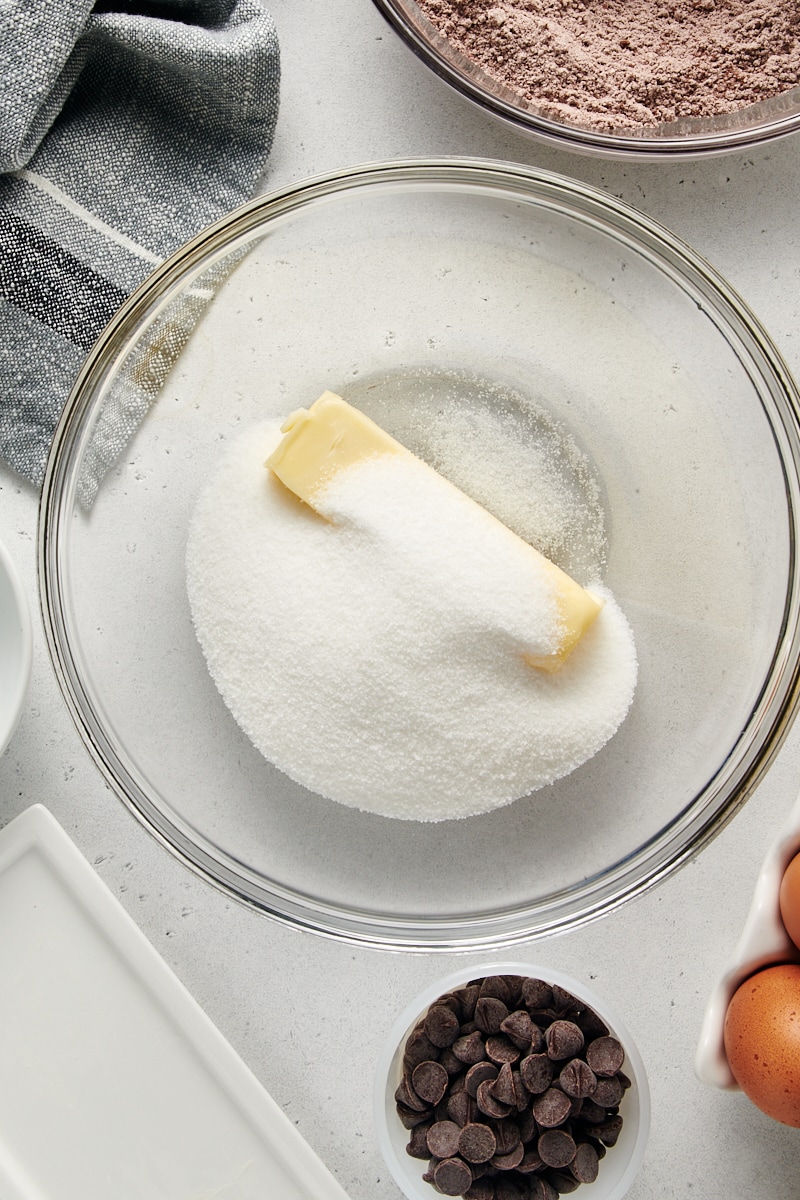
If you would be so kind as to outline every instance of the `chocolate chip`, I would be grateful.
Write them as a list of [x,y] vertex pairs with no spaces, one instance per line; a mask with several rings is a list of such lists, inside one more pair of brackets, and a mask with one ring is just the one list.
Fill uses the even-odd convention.
[[427,1133],[430,1126],[430,1121],[413,1129],[406,1147],[406,1153],[411,1157],[428,1160],[430,1157],[430,1153],[427,1141]]
[[424,1022],[424,1032],[436,1048],[443,1048],[452,1044],[460,1034],[460,1023],[458,1018],[451,1008],[445,1005],[437,1003],[429,1009]]
[[432,1157],[429,1163],[428,1169],[422,1176],[422,1181],[432,1184],[434,1183],[433,1173],[436,1166],[440,1160]]
[[521,1113],[527,1110],[530,1100],[530,1094],[523,1082],[519,1070],[512,1070],[512,1077],[515,1095],[515,1106],[518,1112]]
[[593,1126],[599,1125],[606,1120],[607,1114],[606,1109],[594,1101],[592,1096],[584,1099],[580,1109],[580,1118],[581,1122]]
[[510,1113],[510,1106],[503,1103],[494,1097],[491,1090],[493,1081],[487,1079],[479,1084],[476,1095],[477,1106],[484,1115],[497,1119],[501,1119]]
[[606,1121],[595,1127],[595,1134],[606,1147],[613,1147],[617,1142],[623,1123],[622,1117],[617,1114],[612,1116]]
[[554,1072],[553,1063],[546,1054],[538,1053],[525,1057],[520,1064],[520,1076],[524,1085],[531,1094],[535,1095],[545,1092],[552,1080]]
[[439,1162],[433,1170],[433,1181],[437,1189],[443,1194],[451,1196],[461,1196],[470,1186],[472,1182],[472,1175],[469,1167],[462,1160],[455,1158],[448,1158]]
[[403,1061],[404,1069],[409,1070],[423,1061],[434,1059],[437,1057],[438,1050],[426,1035],[422,1027],[417,1027],[409,1036],[405,1044]]
[[545,1040],[548,1057],[555,1060],[561,1060],[575,1056],[583,1049],[584,1043],[583,1033],[573,1021],[558,1019],[551,1023],[545,1032]]
[[623,1086],[617,1076],[602,1077],[598,1080],[593,1099],[600,1105],[606,1108],[613,1108],[619,1104],[624,1094]]
[[551,987],[544,981],[532,978],[524,979],[522,987],[522,996],[524,1004],[529,1011],[544,1010],[550,1008],[553,1003],[553,992]]
[[518,1172],[524,1174],[532,1174],[540,1170],[544,1167],[544,1163],[535,1148],[527,1148],[521,1161],[517,1168]]
[[590,1066],[597,1076],[613,1076],[621,1069],[624,1059],[624,1051],[619,1041],[611,1036],[605,1036],[593,1040],[587,1047],[585,1057]]
[[540,1176],[534,1176],[531,1181],[530,1200],[558,1200],[559,1194],[549,1181]]
[[491,1158],[491,1165],[496,1169],[500,1171],[507,1171],[514,1170],[522,1160],[524,1153],[523,1145],[520,1141],[517,1145],[505,1154],[497,1154]]
[[599,1037],[609,1035],[609,1029],[605,1023],[593,1009],[585,1007],[582,1012],[573,1018],[583,1032],[587,1042]]
[[514,1120],[505,1119],[493,1122],[493,1129],[496,1139],[496,1154],[503,1155],[508,1154],[522,1142],[520,1131]]
[[495,1200],[495,1190],[493,1180],[486,1178],[474,1180],[472,1184],[464,1194],[465,1200]]
[[488,995],[482,995],[476,1003],[475,1014],[474,1018],[477,1029],[483,1033],[489,1035],[498,1033],[502,1023],[508,1015],[508,1009],[506,1005],[501,999]]
[[528,1012],[523,1008],[510,1013],[501,1023],[500,1030],[518,1049],[529,1052],[535,1035],[538,1034],[541,1038],[541,1032],[534,1024]]
[[471,1065],[481,1061],[486,1058],[486,1050],[483,1036],[477,1030],[460,1037],[452,1044],[452,1052],[462,1063]]
[[559,1088],[551,1087],[540,1096],[534,1099],[532,1106],[533,1115],[538,1125],[544,1129],[554,1128],[562,1123],[569,1115],[570,1107],[570,1100]]
[[415,1093],[408,1075],[404,1075],[395,1092],[394,1097],[397,1103],[402,1104],[404,1108],[419,1112],[427,1112],[430,1106]]
[[577,1015],[584,1010],[585,1005],[575,997],[572,993],[558,985],[552,985],[553,999],[553,1006],[558,1013],[563,1016],[569,1014]]
[[415,1067],[412,1073],[411,1082],[414,1091],[421,1099],[431,1105],[436,1105],[442,1098],[446,1091],[448,1083],[448,1073],[440,1062],[426,1061]]
[[452,1047],[445,1047],[440,1051],[438,1060],[445,1069],[450,1077],[459,1076],[464,1069],[464,1064],[453,1052]]
[[509,985],[509,977],[499,976],[487,976],[480,981],[480,998],[487,997],[496,998],[500,1000],[507,1006],[511,1000],[514,992],[514,984]]
[[476,983],[467,985],[456,992],[460,1002],[462,1011],[464,1021],[472,1021],[474,1014],[475,1006],[480,994],[480,985]]
[[570,1060],[561,1070],[559,1077],[559,1085],[566,1094],[574,1098],[584,1098],[593,1095],[597,1086],[597,1077],[585,1061],[577,1057]]
[[503,977],[509,989],[510,997],[517,1008],[522,1004],[522,988],[526,977],[521,975],[504,975]]
[[455,1122],[444,1120],[436,1122],[429,1127],[426,1134],[427,1146],[430,1154],[442,1159],[454,1157],[458,1152],[461,1129]]
[[535,1119],[530,1109],[526,1109],[517,1114],[516,1122],[520,1133],[520,1137],[524,1144],[531,1141],[535,1135],[537,1129]]
[[528,1189],[514,1178],[506,1174],[499,1174],[495,1182],[495,1200],[528,1200]]
[[570,1193],[574,1191],[580,1186],[578,1182],[571,1173],[560,1171],[556,1169],[548,1168],[546,1172],[547,1181],[551,1183],[558,1195]]
[[472,1122],[462,1128],[459,1135],[458,1150],[462,1157],[471,1163],[480,1163],[488,1161],[496,1152],[496,1137],[492,1129],[486,1123]]
[[451,1095],[447,1100],[446,1108],[449,1118],[460,1126],[464,1126],[474,1118],[477,1107],[473,1098],[464,1090]]
[[396,1109],[401,1122],[404,1127],[409,1130],[415,1128],[420,1124],[429,1120],[430,1116],[430,1112],[427,1107],[421,1111],[416,1111],[408,1108],[400,1102],[396,1102]]
[[507,1105],[509,1109],[516,1106],[517,1098],[512,1070],[510,1064],[506,1063],[501,1068],[495,1080],[490,1083],[489,1088],[491,1095],[503,1105]]
[[582,1142],[577,1147],[575,1156],[570,1165],[570,1171],[579,1183],[591,1183],[597,1178],[599,1167],[599,1160],[597,1150],[589,1142]]
[[498,1067],[487,1060],[475,1064],[468,1069],[465,1078],[465,1089],[469,1095],[475,1098],[477,1095],[478,1087],[485,1081],[492,1081],[497,1078],[499,1071]]
[[575,1156],[577,1147],[573,1138],[566,1130],[556,1129],[550,1129],[541,1134],[537,1143],[537,1150],[543,1162],[548,1166],[556,1168],[562,1168],[570,1164]]
[[520,1057],[520,1050],[506,1037],[501,1034],[496,1034],[486,1038],[485,1046],[487,1055],[490,1060],[498,1064],[508,1064],[517,1062]]

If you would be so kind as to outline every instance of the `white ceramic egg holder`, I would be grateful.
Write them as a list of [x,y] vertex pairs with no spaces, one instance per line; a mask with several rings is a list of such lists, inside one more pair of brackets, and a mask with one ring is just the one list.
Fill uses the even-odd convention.
[[790,862],[800,850],[800,797],[798,797],[781,831],[770,848],[761,866],[749,912],[738,943],[726,968],[711,992],[706,1008],[695,1058],[695,1072],[700,1081],[712,1087],[738,1090],[738,1085],[730,1069],[724,1047],[724,1022],[730,1000],[741,983],[756,972],[775,963],[800,962],[800,952],[788,936],[780,914],[779,896],[782,877]]

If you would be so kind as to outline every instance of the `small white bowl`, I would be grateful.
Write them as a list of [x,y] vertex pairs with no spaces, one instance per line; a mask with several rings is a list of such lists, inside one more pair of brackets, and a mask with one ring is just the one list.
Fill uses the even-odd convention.
[[771,846],[762,864],[756,884],[750,909],[738,943],[725,969],[712,990],[706,1008],[695,1058],[695,1073],[701,1082],[720,1089],[740,1090],[729,1066],[724,1047],[724,1023],[728,1007],[735,992],[744,980],[758,971],[776,963],[800,962],[800,952],[788,936],[780,914],[780,889],[782,878],[789,864],[800,849],[800,797],[798,797],[782,829]]
[[422,1178],[428,1164],[406,1153],[409,1134],[397,1117],[394,1094],[402,1075],[402,1056],[407,1037],[432,1003],[439,997],[471,980],[493,975],[518,975],[540,979],[563,988],[592,1007],[624,1047],[626,1056],[624,1070],[631,1080],[620,1106],[623,1124],[619,1139],[602,1160],[597,1178],[593,1183],[580,1185],[576,1194],[589,1200],[620,1200],[627,1193],[642,1163],[648,1138],[650,1121],[650,1095],[644,1065],[631,1036],[615,1012],[585,985],[554,969],[530,963],[503,962],[470,964],[428,986],[403,1011],[392,1026],[377,1065],[374,1098],[374,1118],[379,1145],[393,1178],[409,1200],[434,1200],[438,1192]]
[[29,608],[17,570],[5,546],[0,541],[0,755],[5,750],[16,728],[22,709],[30,677],[32,657],[32,632]]

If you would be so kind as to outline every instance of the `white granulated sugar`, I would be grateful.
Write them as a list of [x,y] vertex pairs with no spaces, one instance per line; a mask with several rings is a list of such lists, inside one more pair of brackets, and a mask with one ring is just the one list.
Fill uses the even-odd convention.
[[[429,639],[453,655],[498,657],[527,654],[536,657],[557,652],[561,629],[557,600],[544,559],[528,552],[524,543],[419,460],[408,456],[375,456],[335,476],[314,506],[336,526],[338,542],[345,537],[357,543],[356,554],[372,562],[370,584],[376,594],[367,619],[375,622],[369,645],[363,647],[365,671],[375,650],[406,659],[408,639],[417,642],[417,669],[422,665],[421,645]],[[431,666],[438,666],[436,654],[430,650]]]
[[437,504],[439,480],[414,460],[401,457],[369,461],[338,475],[325,494],[326,520],[293,497],[262,464],[282,436],[276,424],[251,429],[230,446],[197,503],[187,545],[187,584],[195,628],[212,676],[235,719],[267,759],[302,785],[341,803],[389,817],[427,821],[464,817],[497,808],[569,773],[599,750],[621,724],[631,703],[637,671],[632,635],[620,608],[605,590],[605,608],[559,672],[549,675],[524,664],[523,651],[554,646],[559,624],[545,577],[491,523],[466,518],[460,503]]
[[[468,490],[474,500],[491,508],[498,518],[581,582],[598,578],[605,562],[605,530],[597,485],[583,456],[564,434],[538,413],[534,437],[518,415],[497,404],[491,409],[466,409],[453,401],[430,415],[425,431],[425,443],[432,464],[457,486]],[[515,480],[513,489],[502,484],[509,479]]]

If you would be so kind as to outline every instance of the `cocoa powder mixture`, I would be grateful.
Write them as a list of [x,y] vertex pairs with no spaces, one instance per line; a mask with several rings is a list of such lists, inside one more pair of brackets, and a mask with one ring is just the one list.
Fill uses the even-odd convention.
[[648,126],[683,118],[707,117],[730,112],[787,91],[800,83],[800,5],[794,0],[648,0],[416,0],[424,13],[451,44],[491,75],[554,119],[604,130]]

